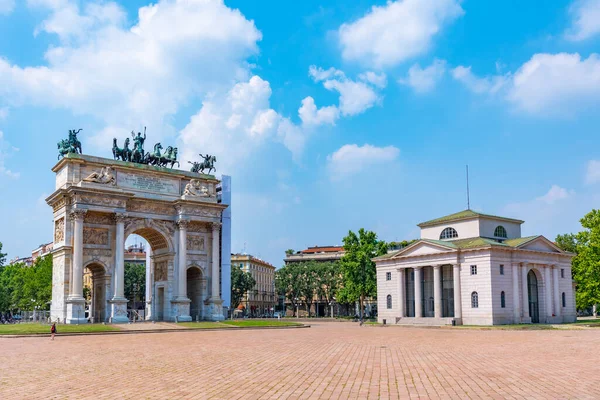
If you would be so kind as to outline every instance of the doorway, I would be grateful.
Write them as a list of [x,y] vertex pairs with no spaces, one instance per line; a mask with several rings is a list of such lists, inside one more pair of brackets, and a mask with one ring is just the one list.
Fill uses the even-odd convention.
[[539,323],[539,313],[538,290],[538,285],[537,278],[534,271],[530,270],[527,276],[528,289],[529,307],[529,311],[532,323]]
[[188,297],[191,301],[190,306],[190,315],[193,320],[198,320],[202,319],[202,275],[201,270],[197,267],[194,266],[187,269],[187,293]]

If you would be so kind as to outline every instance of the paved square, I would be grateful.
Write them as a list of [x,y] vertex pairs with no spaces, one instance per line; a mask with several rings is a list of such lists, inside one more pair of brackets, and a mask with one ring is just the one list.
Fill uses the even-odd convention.
[[63,398],[128,399],[293,399],[464,398],[600,398],[599,372],[600,330],[507,331],[491,330],[460,330],[387,327],[359,327],[353,323],[319,322],[308,329],[228,331],[204,331],[98,336],[58,337],[53,343],[47,338],[0,339],[0,399],[59,399]]

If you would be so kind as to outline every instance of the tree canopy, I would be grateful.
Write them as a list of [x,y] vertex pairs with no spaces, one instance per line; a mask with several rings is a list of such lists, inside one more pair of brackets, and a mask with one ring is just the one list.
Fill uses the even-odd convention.
[[137,305],[133,302],[145,301],[146,275],[146,267],[144,264],[130,263],[126,263],[124,270],[124,295],[129,300],[128,307],[135,308]]
[[340,262],[343,279],[343,287],[340,293],[341,297],[347,302],[352,302],[360,300],[360,311],[362,316],[363,308],[364,298],[368,296],[376,297],[377,293],[376,268],[375,263],[371,260],[378,256],[386,254],[388,248],[386,242],[377,240],[377,235],[373,232],[361,228],[357,234],[351,231],[348,234],[343,240],[345,253]]
[[234,311],[238,307],[246,294],[246,293],[254,288],[256,284],[255,280],[249,272],[244,272],[240,267],[233,266],[231,269],[231,307]]
[[47,255],[37,259],[32,266],[28,266],[22,263],[0,266],[0,311],[4,312],[8,311],[27,310],[32,310],[36,307],[40,309],[48,309],[51,300],[52,288],[52,255]]
[[578,309],[583,309],[596,304],[600,304],[600,210],[594,209],[583,217],[580,221],[584,230],[574,235],[573,234],[559,235],[556,239],[557,245],[562,249],[576,254],[572,261],[572,269],[573,277],[576,283],[576,304]]

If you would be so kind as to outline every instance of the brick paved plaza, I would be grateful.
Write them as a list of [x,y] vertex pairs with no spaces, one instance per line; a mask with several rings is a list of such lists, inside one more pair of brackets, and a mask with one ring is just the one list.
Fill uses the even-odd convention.
[[58,337],[53,343],[47,338],[0,338],[0,399],[52,398],[155,399],[191,398],[198,399],[303,399],[314,398],[337,399],[356,398],[363,399],[420,397],[425,398],[600,398],[598,358],[600,354],[600,330],[504,331],[497,330],[433,329],[391,327],[360,327],[352,323],[321,322],[308,329],[229,331],[204,331],[98,336]]

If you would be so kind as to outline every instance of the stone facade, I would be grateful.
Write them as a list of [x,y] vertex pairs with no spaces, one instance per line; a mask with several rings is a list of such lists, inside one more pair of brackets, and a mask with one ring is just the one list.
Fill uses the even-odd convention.
[[[92,298],[90,312],[96,321],[127,322],[127,301],[124,296],[124,246],[127,236],[135,233],[145,238],[149,244],[147,266],[147,305],[146,316],[151,319],[189,321],[192,317],[213,320],[223,320],[219,285],[220,263],[220,224],[222,211],[228,206],[217,202],[216,188],[219,181],[212,176],[69,153],[52,168],[56,175],[56,191],[45,200],[54,210],[54,258],[51,318],[69,323],[86,323],[82,286],[83,272],[87,269],[92,277]],[[192,182],[200,189],[197,194],[185,189]],[[193,299],[188,297],[188,290],[194,293]],[[189,315],[192,308],[196,314]]]
[[421,239],[405,248],[374,259],[377,265],[378,309],[379,321],[394,324],[429,324],[434,325],[449,324],[488,325],[526,323],[559,323],[576,321],[574,286],[571,275],[571,254],[563,251],[543,236],[521,237],[520,221],[477,213],[468,210],[453,215],[421,224]]

